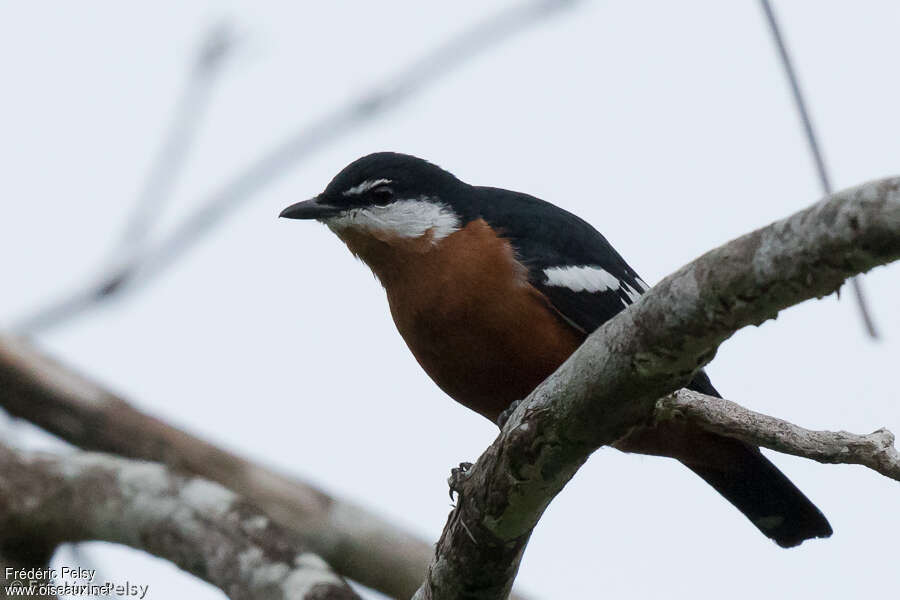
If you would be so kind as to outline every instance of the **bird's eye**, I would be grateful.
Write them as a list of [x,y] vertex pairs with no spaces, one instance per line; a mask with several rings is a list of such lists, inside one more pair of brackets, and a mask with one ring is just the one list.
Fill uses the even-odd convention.
[[371,190],[371,196],[375,205],[386,205],[394,199],[394,192],[392,188],[386,185],[379,185]]

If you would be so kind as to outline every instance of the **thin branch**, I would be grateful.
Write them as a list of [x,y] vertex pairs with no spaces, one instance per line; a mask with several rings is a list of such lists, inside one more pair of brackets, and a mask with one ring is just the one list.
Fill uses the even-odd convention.
[[197,50],[190,73],[180,97],[175,107],[174,114],[163,143],[158,151],[143,185],[135,207],[121,236],[117,250],[133,254],[141,247],[153,224],[158,221],[180,173],[186,163],[186,156],[202,118],[208,110],[212,86],[226,61],[234,49],[236,41],[235,35],[227,24],[221,23],[211,28]]
[[104,273],[76,292],[38,313],[43,319],[32,318],[21,321],[12,329],[20,333],[63,322],[129,289],[133,290],[148,283],[176,261],[222,219],[304,159],[343,136],[358,129],[362,124],[398,106],[465,63],[550,16],[574,5],[579,0],[530,0],[509,7],[441,45],[374,89],[351,101],[274,147],[205,199],[197,209],[160,242]]
[[107,455],[79,452],[63,456],[20,452],[0,443],[0,537],[36,540],[48,546],[71,541],[100,540],[128,545],[174,562],[177,566],[213,584],[235,600],[263,598],[291,600],[360,599],[317,555],[309,552],[299,540],[229,490],[213,482],[174,474],[159,464],[127,460]]
[[458,485],[459,499],[439,542],[425,581],[413,598],[417,600],[463,598],[499,600],[507,596],[529,537],[545,508],[597,447],[615,443],[652,420],[658,399],[686,385],[697,370],[713,358],[719,345],[743,326],[765,322],[786,307],[835,292],[845,279],[900,258],[900,177],[872,182],[832,196],[788,218],[741,237],[703,255],[659,283],[628,308],[602,325],[558,370],[534,390],[514,412],[500,434]]
[[895,436],[884,427],[866,435],[855,434],[842,431],[819,431],[809,430],[780,419],[752,411],[731,401],[682,389],[659,400],[656,405],[655,420],[685,419],[709,431],[735,438],[751,444],[827,464],[852,464],[865,466],[887,477],[900,481],[900,454],[894,446]]
[[82,312],[105,297],[116,293],[131,275],[131,266],[144,248],[147,235],[163,213],[165,205],[186,162],[186,157],[201,120],[208,108],[211,88],[234,45],[234,36],[225,24],[219,24],[208,31],[194,58],[183,90],[175,106],[173,118],[139,193],[135,206],[117,242],[111,251],[99,279],[68,293],[18,321],[14,329],[24,334],[35,334],[50,328]]
[[83,449],[107,452],[131,458],[161,462],[175,469],[221,483],[257,505],[276,521],[303,537],[309,547],[343,575],[395,598],[409,598],[418,586],[433,551],[431,545],[358,506],[332,497],[310,485],[222,449],[137,410],[124,400],[42,354],[22,340],[0,336],[0,405],[15,417],[25,419]]
[[[776,46],[783,69],[789,82],[795,103],[822,188],[824,195],[830,195],[833,191],[831,181],[824,158],[794,66],[772,6],[769,0],[760,0],[772,38]],[[879,337],[859,278],[852,278],[851,283],[859,310],[868,334],[875,340]]]

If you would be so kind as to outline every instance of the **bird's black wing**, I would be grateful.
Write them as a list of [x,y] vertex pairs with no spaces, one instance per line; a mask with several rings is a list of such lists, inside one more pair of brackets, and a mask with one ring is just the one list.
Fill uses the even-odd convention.
[[[585,221],[553,205],[529,196],[480,187],[486,197],[482,201],[481,216],[499,233],[511,241],[521,262],[528,267],[530,282],[546,296],[560,314],[574,326],[588,334],[633,302],[647,287],[602,235]],[[830,536],[832,530],[827,520],[813,503],[755,447],[741,441],[687,427],[673,437],[684,436],[682,443],[688,452],[679,455],[679,459],[748,517],[760,531],[784,547],[794,546],[809,538]],[[706,374],[700,369],[687,387],[705,394],[719,396]],[[641,450],[640,443],[630,450],[667,454],[653,448]]]
[[633,302],[648,287],[598,231],[584,220],[554,205],[528,195],[490,188],[478,188],[484,199],[478,203],[479,215],[465,215],[469,218],[483,218],[501,235],[511,241],[520,262],[528,268],[530,282],[545,295],[564,318],[587,335]]
[[[482,218],[501,235],[511,241],[520,262],[528,268],[530,283],[545,295],[563,318],[585,334],[589,334],[636,300],[649,287],[627,263],[600,232],[581,218],[552,204],[528,195],[492,188],[476,188],[479,192],[478,212],[465,215],[467,219]],[[707,375],[701,369],[688,388],[707,394],[718,396]]]

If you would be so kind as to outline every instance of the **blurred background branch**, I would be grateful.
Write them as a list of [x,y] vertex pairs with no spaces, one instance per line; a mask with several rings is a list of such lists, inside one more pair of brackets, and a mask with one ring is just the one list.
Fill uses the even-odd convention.
[[[171,561],[188,572],[222,589],[231,599],[314,600],[360,600],[321,558],[309,552],[302,541],[240,498],[234,492],[212,482],[173,473],[160,464],[123,459],[106,454],[79,452],[63,455],[23,452],[0,442],[0,547],[10,547],[9,541],[27,540],[26,547],[33,552],[37,548],[51,548],[65,541],[102,540],[131,546]],[[24,564],[45,567],[33,559]],[[44,551],[42,557],[49,560],[50,552]],[[107,581],[95,580],[98,587]]]
[[[791,91],[821,186],[824,195],[830,195],[833,191],[831,181],[820,144],[799,82],[793,62],[770,0],[760,0],[761,5],[782,66],[789,83]],[[867,332],[871,338],[878,339],[878,333],[859,277],[855,277],[850,280],[857,306]]]
[[237,40],[230,26],[223,22],[211,28],[199,48],[184,89],[176,105],[173,118],[164,143],[158,152],[140,193],[135,207],[121,235],[114,259],[121,250],[127,257],[136,253],[163,212],[187,159],[188,152],[202,118],[208,109],[213,83],[237,45]]
[[99,278],[64,294],[13,325],[13,329],[23,333],[36,334],[60,324],[119,291],[133,273],[133,265],[139,261],[148,234],[162,215],[180,174],[186,162],[189,149],[196,136],[199,124],[209,106],[213,85],[236,45],[236,39],[228,24],[220,23],[209,30],[199,45],[188,71],[188,75],[163,142],[142,185],[134,208],[109,256]]
[[[341,574],[395,598],[409,598],[419,585],[432,551],[431,545],[362,508],[333,497],[304,482],[288,477],[222,449],[135,409],[126,401],[44,355],[24,341],[0,336],[0,405],[11,415],[28,421],[79,448],[165,464],[179,472],[199,476],[222,484],[258,506],[270,517],[299,536]],[[313,457],[297,458],[302,462],[313,462]]]
[[517,34],[576,4],[580,0],[529,0],[514,4],[447,41],[413,62],[382,84],[354,99],[269,150],[201,202],[199,207],[159,242],[145,248],[140,245],[151,223],[158,215],[182,162],[195,124],[201,115],[209,83],[232,44],[227,30],[214,30],[201,51],[162,153],[150,175],[132,218],[126,228],[113,263],[85,285],[14,323],[12,330],[21,334],[35,334],[64,322],[122,293],[145,285],[175,262],[218,223],[254,195],[316,151],[399,105],[449,73]]

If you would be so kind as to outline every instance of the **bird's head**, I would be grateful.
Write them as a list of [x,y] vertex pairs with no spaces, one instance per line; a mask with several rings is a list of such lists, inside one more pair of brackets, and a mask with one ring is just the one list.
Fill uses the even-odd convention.
[[468,186],[447,171],[417,157],[396,153],[382,152],[366,156],[351,163],[335,176],[322,193],[312,199],[293,204],[282,211],[280,217],[317,220],[325,224],[343,240],[355,254],[371,265],[368,254],[388,246],[421,252],[426,251],[461,227],[461,219],[450,203]]

